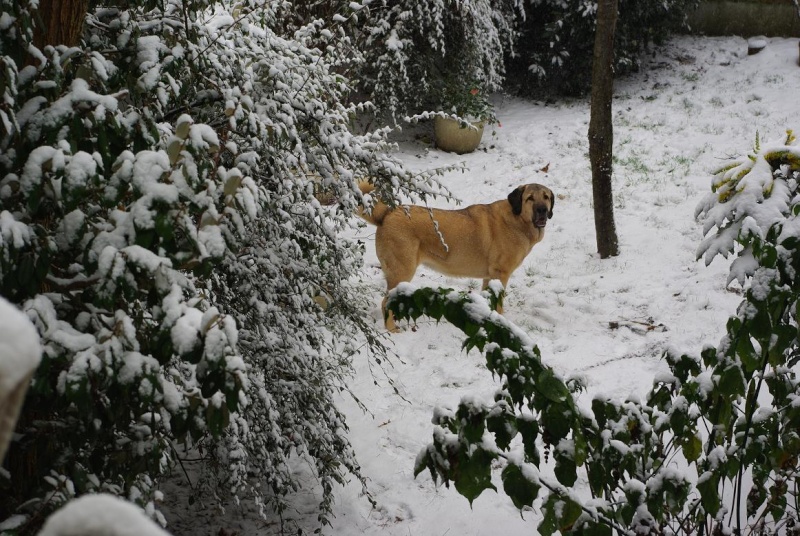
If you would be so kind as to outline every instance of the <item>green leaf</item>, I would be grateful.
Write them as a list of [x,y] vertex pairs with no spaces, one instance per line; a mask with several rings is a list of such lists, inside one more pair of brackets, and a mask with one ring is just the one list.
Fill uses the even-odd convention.
[[606,412],[605,411],[607,403],[606,401],[596,398],[592,400],[591,406],[593,413],[599,429],[603,429],[605,427],[607,420]]
[[752,372],[759,368],[760,362],[759,356],[755,349],[751,339],[747,334],[743,334],[743,336],[740,336],[736,348],[736,353],[740,358],[744,367],[747,372]]
[[[684,384],[689,378],[700,374],[700,364],[698,360],[688,355],[683,354],[676,358],[668,353],[666,356],[673,374],[675,376]],[[709,351],[714,355],[716,354],[716,350],[710,347]]]
[[156,213],[154,230],[163,241],[170,242],[173,240],[174,234],[174,224],[168,212],[164,211]]
[[487,429],[495,435],[495,442],[500,450],[504,451],[508,450],[512,439],[517,435],[518,431],[515,424],[516,420],[513,414],[506,411],[494,411],[486,420]]
[[[751,296],[752,291],[748,291],[748,302],[752,305],[756,307],[756,313],[746,324],[750,329],[751,335],[760,341],[768,341],[772,333],[773,325],[767,307],[767,303],[757,303]],[[770,294],[775,291],[771,290]]]
[[716,515],[720,508],[721,501],[718,487],[719,477],[709,472],[705,472],[700,478],[696,486],[701,496],[701,503],[705,511],[712,516]]
[[476,498],[486,489],[496,490],[495,486],[491,483],[491,463],[497,456],[483,449],[478,447],[474,451],[471,456],[467,455],[464,449],[459,450],[458,455],[457,470],[455,470],[453,478],[456,490],[469,501],[471,506],[475,498]]
[[733,409],[732,404],[727,396],[720,396],[710,404],[708,416],[710,421],[714,424],[727,426],[731,420]]
[[227,406],[223,404],[222,406],[218,407],[213,406],[213,404],[209,404],[206,409],[206,420],[209,432],[215,437],[219,437],[228,425],[230,415]]
[[154,241],[156,234],[153,229],[136,229],[135,244],[144,248],[150,249]]
[[[719,362],[717,355],[717,349],[713,347],[706,347],[701,353],[701,357],[705,366],[710,368],[716,366]],[[730,333],[738,330],[734,327],[738,322],[739,327],[742,321],[735,317],[729,319],[726,329]]]
[[749,518],[756,515],[761,508],[766,499],[766,489],[763,481],[755,481],[748,494],[746,500],[746,511]]
[[688,462],[696,462],[702,452],[702,441],[695,435],[693,434],[680,440],[680,444],[684,455]]
[[540,536],[550,536],[558,530],[558,522],[556,512],[559,503],[558,498],[554,493],[550,493],[543,505],[542,510],[544,514],[541,522],[537,528]]
[[561,502],[562,504],[558,520],[559,524],[559,530],[564,534],[571,530],[575,522],[580,517],[582,510],[579,504],[566,497]]
[[468,443],[472,444],[481,442],[485,429],[485,411],[482,407],[476,406],[470,403],[466,403],[462,402],[459,406],[456,415],[461,424],[460,433]]
[[550,404],[542,413],[542,423],[543,427],[549,434],[550,440],[553,444],[557,444],[562,439],[568,436],[571,426],[571,421],[570,417],[571,413],[570,408],[564,404]]
[[586,467],[589,484],[592,491],[596,496],[602,494],[606,486],[612,484],[611,470],[605,466],[602,460],[595,460],[589,462]]
[[647,399],[647,405],[665,412],[672,403],[672,384],[662,384],[652,390]]
[[426,315],[436,320],[440,320],[444,313],[445,307],[441,300],[432,300],[428,305],[426,311]]
[[581,525],[581,536],[613,536],[612,528],[608,525],[596,521],[588,520]]
[[35,278],[37,282],[37,289],[41,284],[41,283],[46,277],[50,270],[51,265],[50,256],[47,249],[41,249],[36,259],[35,264]]
[[24,288],[31,295],[35,294],[34,288],[36,287],[34,277],[34,259],[32,253],[27,253],[21,256],[17,273],[17,279],[20,288]]
[[562,402],[568,399],[570,395],[569,391],[565,384],[559,379],[555,375],[552,369],[546,368],[538,376],[536,380],[536,388],[540,393],[553,402]]
[[679,435],[684,432],[687,426],[688,422],[688,417],[685,410],[683,406],[674,406],[670,414],[670,425],[674,432]]
[[501,476],[503,483],[505,493],[511,498],[515,506],[520,509],[526,506],[531,507],[537,496],[541,486],[537,482],[525,477],[520,467],[514,464],[509,464],[502,472]]
[[781,324],[775,327],[773,335],[777,336],[772,339],[769,349],[769,363],[773,366],[782,366],[786,361],[786,350],[790,349],[794,343],[797,333],[797,328],[792,325]]
[[575,462],[572,458],[565,456],[559,456],[557,452],[555,456],[556,462],[554,472],[556,477],[560,483],[567,487],[572,487],[577,479],[577,470]]
[[576,466],[583,466],[588,456],[588,444],[581,428],[576,426],[573,430],[574,458],[574,462]]
[[430,447],[425,447],[417,456],[414,467],[414,476],[415,478],[426,469],[429,469],[431,473],[432,478],[435,483],[437,479],[436,475],[436,471],[433,458],[430,452]]
[[744,394],[744,388],[745,381],[740,368],[734,365],[731,365],[724,370],[720,375],[719,384],[718,384],[721,395],[727,395],[728,398],[733,398]]
[[783,519],[787,504],[787,493],[788,489],[784,480],[778,479],[774,485],[770,487],[770,505],[769,510],[773,519],[778,520]]
[[522,437],[525,456],[525,461],[532,463],[538,466],[540,461],[540,457],[536,442],[539,432],[539,423],[531,418],[524,416],[519,416],[516,420],[516,427]]
[[477,334],[480,328],[480,324],[475,323],[467,319],[466,318],[461,327],[462,331],[469,337],[473,337],[476,333]]

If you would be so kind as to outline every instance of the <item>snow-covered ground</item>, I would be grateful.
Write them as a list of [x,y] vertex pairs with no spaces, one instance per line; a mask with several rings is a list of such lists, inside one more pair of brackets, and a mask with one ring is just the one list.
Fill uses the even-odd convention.
[[[488,130],[478,152],[461,156],[437,151],[426,138],[405,131],[400,147],[405,161],[416,169],[464,162],[467,170],[446,175],[441,180],[464,205],[504,199],[515,186],[531,182],[543,183],[558,195],[544,241],[538,244],[510,280],[504,316],[525,329],[539,345],[544,361],[563,375],[582,375],[589,387],[579,400],[587,405],[597,392],[621,398],[646,392],[655,374],[667,369],[660,355],[668,347],[697,355],[705,344],[717,345],[727,319],[742,298],[738,285],[727,286],[728,262],[719,258],[707,267],[695,255],[703,233],[693,214],[700,198],[710,190],[710,171],[727,159],[751,150],[757,132],[763,141],[784,137],[786,128],[800,128],[798,39],[769,39],[765,50],[748,57],[746,39],[678,37],[649,57],[641,73],[616,82],[614,106],[614,196],[621,256],[601,261],[596,253],[587,134],[589,117],[588,99],[550,105],[507,98],[498,102],[497,114],[503,124],[493,137]],[[338,491],[332,523],[322,534],[356,535],[531,535],[541,518],[538,509],[521,515],[503,493],[485,492],[472,505],[453,490],[435,486],[427,472],[413,478],[414,457],[431,440],[433,407],[453,407],[466,395],[490,398],[499,384],[486,370],[481,353],[462,353],[462,334],[450,325],[423,322],[389,338],[396,356],[386,368],[393,386],[364,354],[355,361],[356,373],[350,388],[372,413],[364,414],[349,397],[339,401],[348,416],[350,436],[377,507],[373,508],[356,481]],[[217,534],[221,527],[243,534],[272,534],[280,530],[235,507],[224,516],[208,512],[202,528],[191,522],[192,512],[167,528],[178,535],[193,526],[193,534]],[[384,281],[374,251],[374,228],[366,227],[360,237],[367,242],[367,263],[359,284],[373,300],[368,315],[380,326]],[[314,530],[317,495],[298,495],[296,510],[285,513],[288,529]],[[476,290],[480,282],[447,278],[421,267],[413,283]],[[441,199],[434,206],[456,206]]]

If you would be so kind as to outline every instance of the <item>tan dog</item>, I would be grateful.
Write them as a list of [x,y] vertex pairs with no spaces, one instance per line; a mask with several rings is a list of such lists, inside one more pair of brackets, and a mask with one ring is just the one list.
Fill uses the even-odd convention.
[[[367,221],[377,226],[376,239],[376,252],[387,282],[387,293],[400,283],[411,281],[419,265],[423,264],[441,273],[451,276],[483,279],[483,289],[491,279],[499,279],[505,288],[511,275],[529,253],[534,245],[543,239],[547,220],[552,217],[555,198],[551,190],[539,184],[527,184],[516,188],[504,199],[488,204],[475,204],[459,210],[430,209],[412,205],[393,209],[380,202],[376,202],[370,215],[360,210],[359,215]],[[385,326],[390,331],[397,331],[393,316],[385,311],[386,297],[382,305],[385,316]],[[359,187],[364,194],[371,192],[375,186],[362,182]],[[502,306],[498,306],[498,312],[502,313]]]

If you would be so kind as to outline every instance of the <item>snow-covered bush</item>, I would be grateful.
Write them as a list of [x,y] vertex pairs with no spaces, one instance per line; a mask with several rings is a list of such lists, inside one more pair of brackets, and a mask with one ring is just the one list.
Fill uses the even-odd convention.
[[381,111],[396,119],[425,110],[450,110],[445,93],[449,87],[475,85],[484,93],[501,89],[505,76],[505,57],[514,51],[516,18],[522,9],[522,2],[516,0],[455,2],[448,0],[383,0],[371,3],[360,14],[365,22],[362,32],[356,37],[365,56],[365,65],[359,72],[360,87]]
[[[516,56],[510,59],[509,82],[521,94],[528,95],[543,91],[571,95],[579,95],[587,92],[590,86],[596,17],[597,2],[592,0],[544,0],[525,4],[525,16],[520,25]],[[697,4],[697,0],[620,0],[615,38],[615,75],[621,75],[638,69],[642,54],[648,46],[660,43],[673,32],[684,27],[687,12]]]
[[[501,466],[503,487],[518,509],[539,505],[544,516],[538,528],[540,534],[687,534],[796,534],[800,516],[797,492],[800,482],[800,386],[795,367],[800,361],[800,340],[797,305],[800,299],[800,145],[790,131],[783,141],[756,146],[754,153],[725,165],[714,177],[712,194],[697,209],[706,219],[706,233],[716,229],[698,251],[707,258],[738,251],[730,277],[750,284],[735,315],[730,318],[719,346],[704,349],[699,357],[665,353],[671,373],[658,376],[645,400],[613,400],[598,395],[588,411],[579,407],[572,393],[581,385],[565,381],[543,362],[538,348],[528,336],[492,310],[484,298],[443,289],[416,289],[410,285],[400,286],[390,296],[387,306],[399,319],[426,316],[447,319],[466,333],[465,347],[485,351],[487,368],[504,381],[490,405],[475,397],[464,397],[455,412],[435,411],[433,441],[417,457],[415,473],[428,469],[434,479],[450,483],[471,502],[486,489],[494,489],[491,478],[492,467]],[[490,285],[488,299],[493,305],[502,295]]]
[[[24,534],[42,522],[44,514],[71,498],[88,492],[108,492],[137,502],[158,519],[159,481],[193,447],[228,493],[280,508],[283,497],[298,485],[288,465],[299,457],[311,462],[323,487],[322,522],[334,483],[359,470],[345,435],[347,427],[332,401],[350,370],[349,357],[359,333],[379,353],[382,347],[371,326],[363,323],[358,292],[345,283],[360,267],[360,245],[339,238],[360,198],[357,179],[375,180],[379,192],[435,192],[430,173],[409,173],[390,155],[386,128],[355,137],[348,125],[365,107],[342,104],[352,86],[336,69],[349,61],[346,35],[317,21],[286,36],[273,30],[281,3],[144,1],[90,11],[80,46],[33,46],[37,1],[1,0],[0,65],[0,293],[27,312],[39,331],[44,351],[0,479],[0,524]],[[336,208],[322,206],[316,199],[323,194],[340,200]]]
[[[221,434],[229,412],[237,409],[247,381],[244,363],[236,350],[235,321],[210,305],[199,292],[195,275],[209,271],[241,233],[238,223],[251,217],[244,207],[254,199],[254,187],[224,192],[224,170],[216,166],[221,142],[210,126],[194,124],[188,116],[172,112],[180,85],[167,83],[189,58],[172,55],[179,42],[165,42],[140,30],[129,14],[90,21],[101,29],[85,49],[58,46],[37,50],[30,41],[29,19],[35,5],[4,2],[4,12],[17,15],[2,31],[2,68],[6,76],[0,135],[0,200],[0,292],[25,310],[40,333],[44,354],[19,421],[20,440],[11,443],[1,518],[23,505],[28,520],[78,494],[99,490],[124,495],[152,508],[156,480],[173,462],[172,438]],[[150,33],[161,32],[165,21],[152,16]]]

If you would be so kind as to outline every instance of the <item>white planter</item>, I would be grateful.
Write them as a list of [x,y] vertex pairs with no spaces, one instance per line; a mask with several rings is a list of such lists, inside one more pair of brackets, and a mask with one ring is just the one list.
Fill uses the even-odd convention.
[[436,116],[434,119],[434,132],[437,147],[442,150],[459,154],[469,153],[475,150],[480,143],[483,134],[484,124],[482,121],[476,121],[471,124],[477,128],[473,129],[466,127],[462,128],[459,121],[447,117]]

